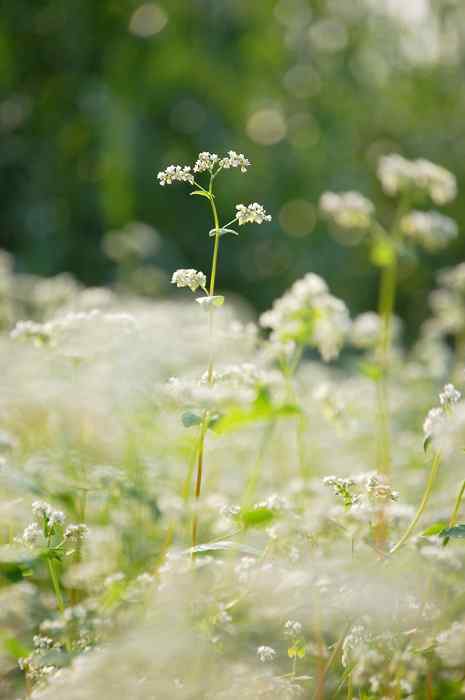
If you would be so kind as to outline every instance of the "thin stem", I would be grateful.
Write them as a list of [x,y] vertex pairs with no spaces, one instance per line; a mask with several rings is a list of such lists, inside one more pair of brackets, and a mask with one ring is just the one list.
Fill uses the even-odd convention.
[[465,481],[464,481],[458,494],[455,505],[454,510],[449,521],[449,527],[453,527],[456,524],[461,505],[462,500],[465,492]]
[[[205,410],[201,423],[197,453],[196,479],[195,488],[195,500],[197,504],[201,495],[202,480],[204,468],[204,459],[205,439],[210,416],[208,410]],[[208,193],[211,195],[209,199],[212,211],[215,232],[213,254],[210,278],[209,295],[213,296],[215,292],[215,286],[219,249],[219,241],[220,237],[219,233],[220,225],[217,209],[214,201],[212,189],[214,176],[211,176]],[[209,359],[207,376],[209,386],[213,381],[213,316],[211,308],[209,311],[209,350],[210,354]],[[197,542],[198,520],[198,515],[196,511],[193,516],[192,527],[192,547],[194,548]]]
[[47,560],[50,575],[56,598],[57,604],[59,611],[63,614],[65,610],[64,600],[62,595],[59,581],[54,562],[50,557]]
[[[205,436],[208,424],[209,416],[209,412],[205,411],[200,430],[200,432],[197,455],[197,466],[195,490],[195,498],[197,503],[200,497],[203,471],[204,450]],[[194,512],[192,524],[192,547],[195,548],[197,541],[198,519],[197,512]]]
[[418,509],[413,519],[404,534],[394,547],[390,550],[390,554],[394,553],[405,544],[412,533],[426,508],[433,490],[434,485],[438,472],[441,460],[441,456],[438,451],[434,456],[429,477],[427,483],[423,496]]

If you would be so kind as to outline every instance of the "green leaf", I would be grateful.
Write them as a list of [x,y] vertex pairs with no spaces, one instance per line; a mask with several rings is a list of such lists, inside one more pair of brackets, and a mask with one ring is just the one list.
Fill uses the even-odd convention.
[[183,425],[187,428],[201,424],[202,418],[193,412],[191,411],[187,411],[182,414],[181,418]]
[[206,310],[213,306],[218,308],[224,304],[224,296],[220,295],[215,295],[213,296],[207,296],[196,298],[196,302],[200,305]]
[[427,435],[424,440],[423,444],[423,448],[426,455],[427,454],[429,447],[432,441],[432,437],[431,435]]
[[275,517],[275,512],[267,507],[262,507],[246,511],[240,515],[240,519],[243,524],[246,528],[253,527],[260,527],[266,525],[272,521]]
[[13,637],[8,637],[3,639],[3,645],[6,651],[12,656],[16,659],[23,658],[30,656],[31,650],[28,648],[17,639]]
[[259,557],[262,553],[257,549],[247,545],[238,543],[231,541],[217,541],[219,542],[206,543],[189,548],[186,553],[191,553],[200,554],[218,551],[234,551]]
[[445,522],[437,522],[432,525],[423,531],[421,533],[422,536],[429,536],[440,535],[443,530],[448,526]]
[[237,407],[228,412],[218,423],[217,431],[221,434],[232,431],[253,423],[273,420],[282,417],[292,417],[297,415],[301,412],[298,406],[291,404],[285,404],[276,407],[271,404],[268,406],[264,406],[256,403],[250,408]]
[[225,228],[223,227],[221,228],[215,229],[211,229],[209,232],[209,236],[212,237],[216,236],[217,234],[220,236],[228,234],[232,234],[238,236],[239,234],[238,232],[233,229],[229,228]]
[[459,539],[465,539],[465,523],[461,523],[452,527],[448,527],[439,532],[439,536],[444,538]]
[[191,197],[193,195],[202,196],[207,198],[210,200],[212,200],[213,196],[212,194],[206,191],[202,190],[195,190],[190,193]]

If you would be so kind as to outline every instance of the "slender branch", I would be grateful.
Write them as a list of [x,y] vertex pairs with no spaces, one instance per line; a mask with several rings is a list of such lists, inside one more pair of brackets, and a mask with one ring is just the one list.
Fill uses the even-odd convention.
[[392,554],[402,547],[409,538],[423,514],[431,496],[441,460],[441,456],[439,452],[434,455],[430,473],[424,493],[418,509],[413,519],[404,534],[394,547],[390,550],[390,554]]

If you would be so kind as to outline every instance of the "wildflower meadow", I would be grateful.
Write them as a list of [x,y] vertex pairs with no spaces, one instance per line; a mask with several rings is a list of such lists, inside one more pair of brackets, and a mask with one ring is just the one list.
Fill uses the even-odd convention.
[[[220,261],[273,220],[267,201],[232,201],[223,209],[231,185],[255,166],[248,157],[231,149],[220,154],[202,151],[191,164],[160,165],[151,187],[169,203],[174,188],[182,188],[190,211],[204,207],[211,217],[210,230],[192,230],[192,236],[208,238],[211,250],[201,269],[172,269],[173,295],[149,297],[114,286],[85,286],[67,273],[48,278],[16,272],[13,258],[4,251],[0,258],[1,337],[0,448],[0,698],[7,700],[206,700],[234,698],[385,700],[450,700],[465,696],[465,505],[465,398],[465,262],[440,270],[427,299],[428,315],[413,343],[406,343],[403,320],[395,313],[401,260],[441,252],[460,234],[446,207],[458,196],[455,175],[437,163],[388,153],[380,156],[374,182],[386,202],[381,213],[362,191],[326,191],[320,196],[318,217],[341,238],[350,235],[365,252],[379,286],[376,308],[356,315],[311,268],[260,315],[224,289]],[[105,242],[110,252],[145,250],[154,236],[150,227],[136,224]]]

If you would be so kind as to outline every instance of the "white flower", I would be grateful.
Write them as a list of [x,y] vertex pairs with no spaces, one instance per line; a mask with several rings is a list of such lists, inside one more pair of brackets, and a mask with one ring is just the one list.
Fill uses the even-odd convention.
[[197,160],[194,165],[193,170],[194,172],[199,173],[206,171],[212,171],[215,165],[218,163],[219,158],[218,154],[206,152],[200,152]]
[[70,524],[66,529],[64,535],[66,540],[71,540],[76,542],[80,542],[88,537],[89,531],[88,527],[84,524]]
[[459,402],[461,398],[461,392],[456,389],[453,384],[446,384],[443,389],[443,391],[439,394],[439,398],[441,406],[446,406],[446,407]]
[[270,661],[273,661],[276,656],[276,651],[272,648],[268,646],[259,646],[257,649],[257,655],[260,661],[263,663]]
[[327,192],[322,195],[320,199],[320,207],[323,213],[341,228],[360,229],[365,229],[369,227],[375,210],[374,206],[371,201],[366,198],[358,192],[351,191],[339,194],[331,192]]
[[410,161],[396,154],[381,157],[378,167],[378,176],[385,192],[389,195],[396,195],[407,192],[418,192],[428,195],[436,204],[443,205],[455,198],[457,192],[456,177],[444,168],[424,159]]
[[51,528],[56,524],[63,524],[65,520],[65,516],[63,512],[55,510],[48,504],[44,502],[39,501],[35,501],[32,505],[32,510],[35,517],[36,517],[40,524],[44,518],[47,522],[48,527]]
[[42,530],[37,523],[32,523],[25,528],[22,537],[22,541],[27,545],[31,546],[37,544],[41,539],[43,534]]
[[302,627],[301,623],[293,620],[288,620],[284,626],[286,636],[294,637],[298,637],[302,632]]
[[187,182],[193,185],[194,181],[194,178],[191,172],[190,166],[170,165],[164,171],[160,171],[157,175],[157,177],[161,186],[172,184],[174,182]]
[[317,347],[326,362],[336,357],[350,328],[350,319],[345,303],[330,294],[324,281],[317,275],[310,273],[303,278],[294,283],[290,290],[274,303],[271,310],[261,315],[260,324],[264,327],[273,329],[269,340],[273,343],[287,343],[291,341]]
[[368,348],[373,347],[377,343],[380,336],[382,324],[380,316],[374,312],[365,312],[356,317],[353,322],[351,330],[350,338],[353,345],[358,348]]
[[219,162],[220,167],[225,169],[236,168],[240,168],[241,172],[246,173],[247,169],[251,164],[249,160],[241,153],[239,154],[232,150],[230,150],[226,157],[222,158]]
[[430,409],[428,413],[423,425],[423,430],[426,437],[430,437],[434,433],[439,432],[444,424],[445,418],[446,420],[446,415],[443,409],[438,407]]
[[419,242],[425,248],[430,251],[435,251],[445,247],[450,241],[457,237],[458,233],[458,227],[454,220],[435,211],[426,212],[420,211],[413,211],[401,219],[400,226],[401,230],[409,237]]
[[179,288],[185,287],[189,287],[193,293],[200,287],[204,288],[206,284],[206,277],[204,273],[193,269],[179,269],[173,273],[171,281],[174,284]]
[[255,202],[247,205],[240,204],[236,206],[236,218],[239,225],[243,225],[247,223],[255,223],[260,224],[271,221],[271,215],[267,214],[263,206]]

